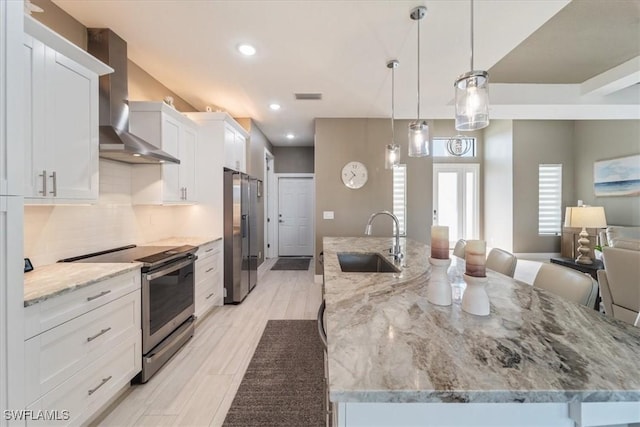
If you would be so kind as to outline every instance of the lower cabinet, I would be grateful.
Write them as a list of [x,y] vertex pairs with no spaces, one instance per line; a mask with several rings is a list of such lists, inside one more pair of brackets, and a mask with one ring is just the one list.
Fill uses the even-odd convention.
[[[46,325],[39,332],[25,341],[25,398],[28,410],[42,411],[44,417],[30,420],[28,425],[85,425],[141,370],[142,355],[141,340],[141,307],[140,270],[135,270],[60,296],[54,297],[26,308],[27,323]],[[42,316],[52,319],[60,319],[55,324],[47,322],[34,322]],[[84,294],[99,291],[100,297]],[[83,307],[79,300],[86,302]],[[110,288],[103,290],[104,285]]]
[[195,265],[195,315],[200,318],[206,314],[214,306],[219,305],[223,305],[223,262],[222,249],[223,245],[221,240],[198,247],[200,248],[197,253],[198,259]]

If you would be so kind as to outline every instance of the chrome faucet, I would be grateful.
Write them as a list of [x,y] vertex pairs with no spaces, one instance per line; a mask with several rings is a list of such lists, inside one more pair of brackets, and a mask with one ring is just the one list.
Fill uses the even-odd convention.
[[402,259],[403,255],[401,251],[400,241],[399,222],[397,217],[392,213],[388,211],[380,211],[373,213],[369,218],[365,230],[365,235],[370,236],[372,231],[372,223],[374,218],[379,215],[388,215],[393,219],[395,227],[395,231],[394,235],[395,239],[395,245],[389,251],[393,254],[395,260],[399,260]]

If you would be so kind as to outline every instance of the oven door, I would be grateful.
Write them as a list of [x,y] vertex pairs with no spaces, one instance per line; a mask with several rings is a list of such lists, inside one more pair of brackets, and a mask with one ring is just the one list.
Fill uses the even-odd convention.
[[186,258],[181,259],[169,264],[142,274],[142,315],[143,353],[146,354],[177,328],[194,313],[194,255],[190,255]]

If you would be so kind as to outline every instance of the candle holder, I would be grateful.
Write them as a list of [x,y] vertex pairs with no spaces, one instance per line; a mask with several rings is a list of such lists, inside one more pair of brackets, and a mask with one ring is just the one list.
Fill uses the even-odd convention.
[[477,277],[464,274],[464,280],[467,285],[461,303],[462,310],[468,313],[480,316],[488,316],[490,313],[490,303],[488,295],[485,288],[487,281],[487,277]]
[[431,273],[427,290],[427,301],[435,305],[446,306],[452,305],[452,290],[449,281],[447,271],[451,263],[451,259],[438,259],[429,257],[429,262],[432,266]]

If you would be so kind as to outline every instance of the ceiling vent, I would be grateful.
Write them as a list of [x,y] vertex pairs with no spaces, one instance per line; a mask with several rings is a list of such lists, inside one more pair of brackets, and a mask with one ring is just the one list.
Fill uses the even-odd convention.
[[296,100],[321,100],[322,98],[322,94],[320,93],[295,93],[295,96]]

